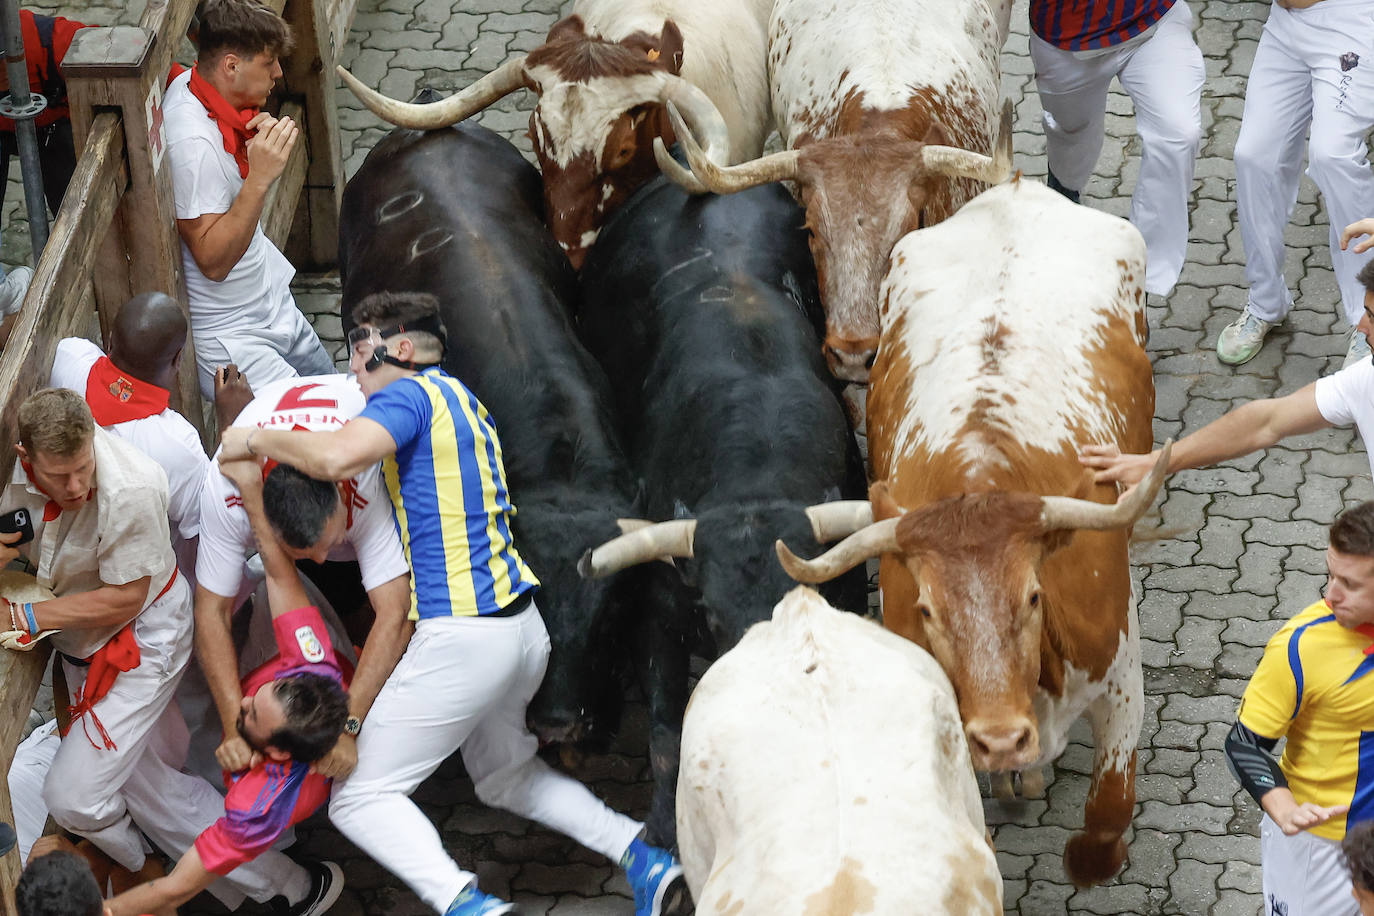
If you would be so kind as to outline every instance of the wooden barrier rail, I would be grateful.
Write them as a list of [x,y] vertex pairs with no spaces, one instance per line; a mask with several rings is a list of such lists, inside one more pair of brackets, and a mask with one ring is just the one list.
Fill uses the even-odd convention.
[[[134,294],[151,290],[166,292],[186,306],[186,294],[161,117],[161,100],[166,75],[190,23],[197,0],[149,0],[139,25],[79,30],[63,65],[80,160],[7,347],[0,354],[0,474],[13,468],[18,406],[27,395],[46,383],[58,339],[86,334],[93,300],[104,339],[120,306]],[[332,266],[337,246],[337,214],[344,184],[333,97],[335,61],[351,23],[356,0],[274,0],[270,3],[292,24],[298,47],[284,66],[285,77],[279,112],[298,119],[303,134],[263,210],[265,233],[300,265],[314,269]],[[0,771],[7,773],[48,659],[49,649],[45,646],[26,654],[0,650]],[[189,334],[171,404],[188,417],[209,447],[214,433],[199,395],[194,353]],[[15,852],[0,858],[0,916],[15,915],[14,891],[21,865]],[[0,821],[13,822],[7,783],[0,779]]]

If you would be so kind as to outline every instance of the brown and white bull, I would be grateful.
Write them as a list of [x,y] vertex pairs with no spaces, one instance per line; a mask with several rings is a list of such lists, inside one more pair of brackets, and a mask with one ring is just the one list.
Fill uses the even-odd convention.
[[530,116],[529,134],[543,175],[547,219],[555,238],[578,270],[606,217],[638,187],[657,175],[651,144],[656,136],[675,141],[662,104],[671,99],[705,138],[711,160],[725,164],[758,156],[771,127],[766,61],[769,0],[576,0],[572,14],[555,25],[542,46],[511,60],[465,89],[434,105],[417,105],[390,100],[370,90],[341,68],[340,75],[366,106],[390,123],[415,129],[438,129],[469,117],[518,89],[529,88],[540,97]]
[[912,913],[987,916],[1002,913],[1002,880],[986,835],[983,811],[949,680],[928,653],[863,618],[836,610],[809,588],[797,587],[776,606],[771,621],[755,624],[737,645],[709,668],[693,693],[684,723],[677,807],[679,850],[698,916],[860,916],[908,916]]
[[786,151],[728,168],[715,167],[699,155],[689,158],[695,178],[660,151],[659,167],[689,190],[696,180],[717,193],[730,193],[767,181],[795,180],[806,212],[828,325],[823,349],[833,374],[847,381],[866,382],[879,342],[878,293],[892,247],[905,233],[944,220],[986,185],[975,180],[950,178],[924,169],[917,151],[923,143],[952,146],[985,154],[992,150],[998,129],[999,57],[1010,7],[1009,0],[858,0],[776,0],[769,28],[769,72],[773,111]]
[[879,555],[885,626],[931,650],[954,684],[975,767],[1007,775],[1047,763],[1063,751],[1071,723],[1087,714],[1097,748],[1083,831],[1070,838],[1063,858],[1068,875],[1080,885],[1102,882],[1118,871],[1134,802],[1135,751],[1142,719],[1142,686],[1136,609],[1127,550],[1131,526],[1152,501],[1167,465],[1167,453],[1150,477],[1118,502],[1114,487],[1095,484],[1075,456],[1082,442],[1115,442],[1125,453],[1149,450],[1154,398],[1144,308],[1145,247],[1137,230],[1124,220],[1070,203],[1040,183],[1017,179],[986,191],[941,225],[907,235],[893,250],[892,267],[883,285],[883,337],[868,394],[868,436],[874,484],[869,495],[875,521],[814,561],[800,561],[779,545],[787,571],[805,583],[823,580]]

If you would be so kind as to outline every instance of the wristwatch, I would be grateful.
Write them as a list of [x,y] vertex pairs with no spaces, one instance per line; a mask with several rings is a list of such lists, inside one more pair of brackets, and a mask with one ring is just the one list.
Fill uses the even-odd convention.
[[360,733],[362,725],[362,720],[355,716],[349,716],[346,720],[344,726],[343,733],[347,735],[356,737]]

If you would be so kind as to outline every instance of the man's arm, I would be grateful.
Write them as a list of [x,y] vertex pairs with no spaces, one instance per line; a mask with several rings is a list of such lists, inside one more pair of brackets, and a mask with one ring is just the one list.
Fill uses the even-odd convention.
[[294,610],[311,604],[294,563],[283,551],[265,515],[262,495],[263,483],[261,466],[254,460],[225,460],[222,456],[219,463],[221,473],[237,486],[257,544],[266,575],[269,609],[273,619]]
[[217,762],[225,771],[238,772],[251,766],[252,750],[236,730],[242,696],[237,659],[231,633],[231,620],[234,598],[217,595],[197,583],[194,601],[194,643],[196,655],[219,713],[224,738],[215,753]]
[[177,219],[177,226],[180,237],[191,252],[197,266],[206,277],[216,282],[223,281],[246,252],[258,225],[268,191],[282,173],[300,131],[291,118],[276,119],[263,111],[250,121],[248,126],[260,130],[247,144],[249,172],[228,212],[202,215],[192,219]]
[[323,480],[338,481],[353,478],[395,451],[397,446],[390,433],[380,424],[364,417],[356,417],[336,431],[293,431],[234,427],[223,431],[221,461],[228,461],[255,458],[269,458],[295,467],[308,476]]
[[[375,620],[369,633],[349,688],[349,715],[365,721],[372,704],[404,653],[413,632],[413,623],[407,619],[410,608],[410,585],[408,576],[399,576],[367,592],[375,613]],[[314,765],[315,772],[333,779],[344,778],[354,769],[357,759],[356,738],[346,734],[341,736],[329,754]]]
[[[1168,469],[1170,473],[1181,470],[1209,466],[1269,447],[1290,436],[1308,433],[1331,426],[1316,406],[1315,383],[1311,383],[1284,397],[1251,401],[1232,410],[1198,430],[1178,440],[1174,445]],[[1121,454],[1115,445],[1087,445],[1080,452],[1079,459],[1084,465],[1096,469],[1095,481],[1099,483],[1118,482],[1133,486],[1146,476],[1160,455],[1158,450],[1145,454]]]
[[1242,786],[1285,834],[1291,836],[1348,812],[1348,805],[1325,807],[1308,802],[1298,803],[1272,754],[1278,739],[1259,735],[1237,720],[1228,735],[1224,747],[1228,766]]
[[32,608],[39,630],[74,628],[92,628],[122,625],[138,616],[148,596],[152,577],[145,576],[121,585],[105,585],[95,590],[55,598],[33,604]]
[[106,901],[107,912],[115,916],[139,916],[166,908],[175,908],[186,902],[211,885],[220,876],[206,869],[197,850],[193,845],[181,858],[170,874],[138,886]]

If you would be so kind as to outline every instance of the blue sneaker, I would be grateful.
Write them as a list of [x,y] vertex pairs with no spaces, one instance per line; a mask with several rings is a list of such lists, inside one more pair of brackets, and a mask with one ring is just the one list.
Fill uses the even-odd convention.
[[620,864],[626,871],[628,881],[634,893],[636,916],[659,916],[677,912],[688,899],[681,865],[673,855],[665,850],[650,846],[637,837],[622,857]]
[[465,888],[455,899],[446,912],[445,916],[500,916],[500,914],[513,914],[517,912],[514,904],[508,903],[496,897],[480,892],[474,883]]

